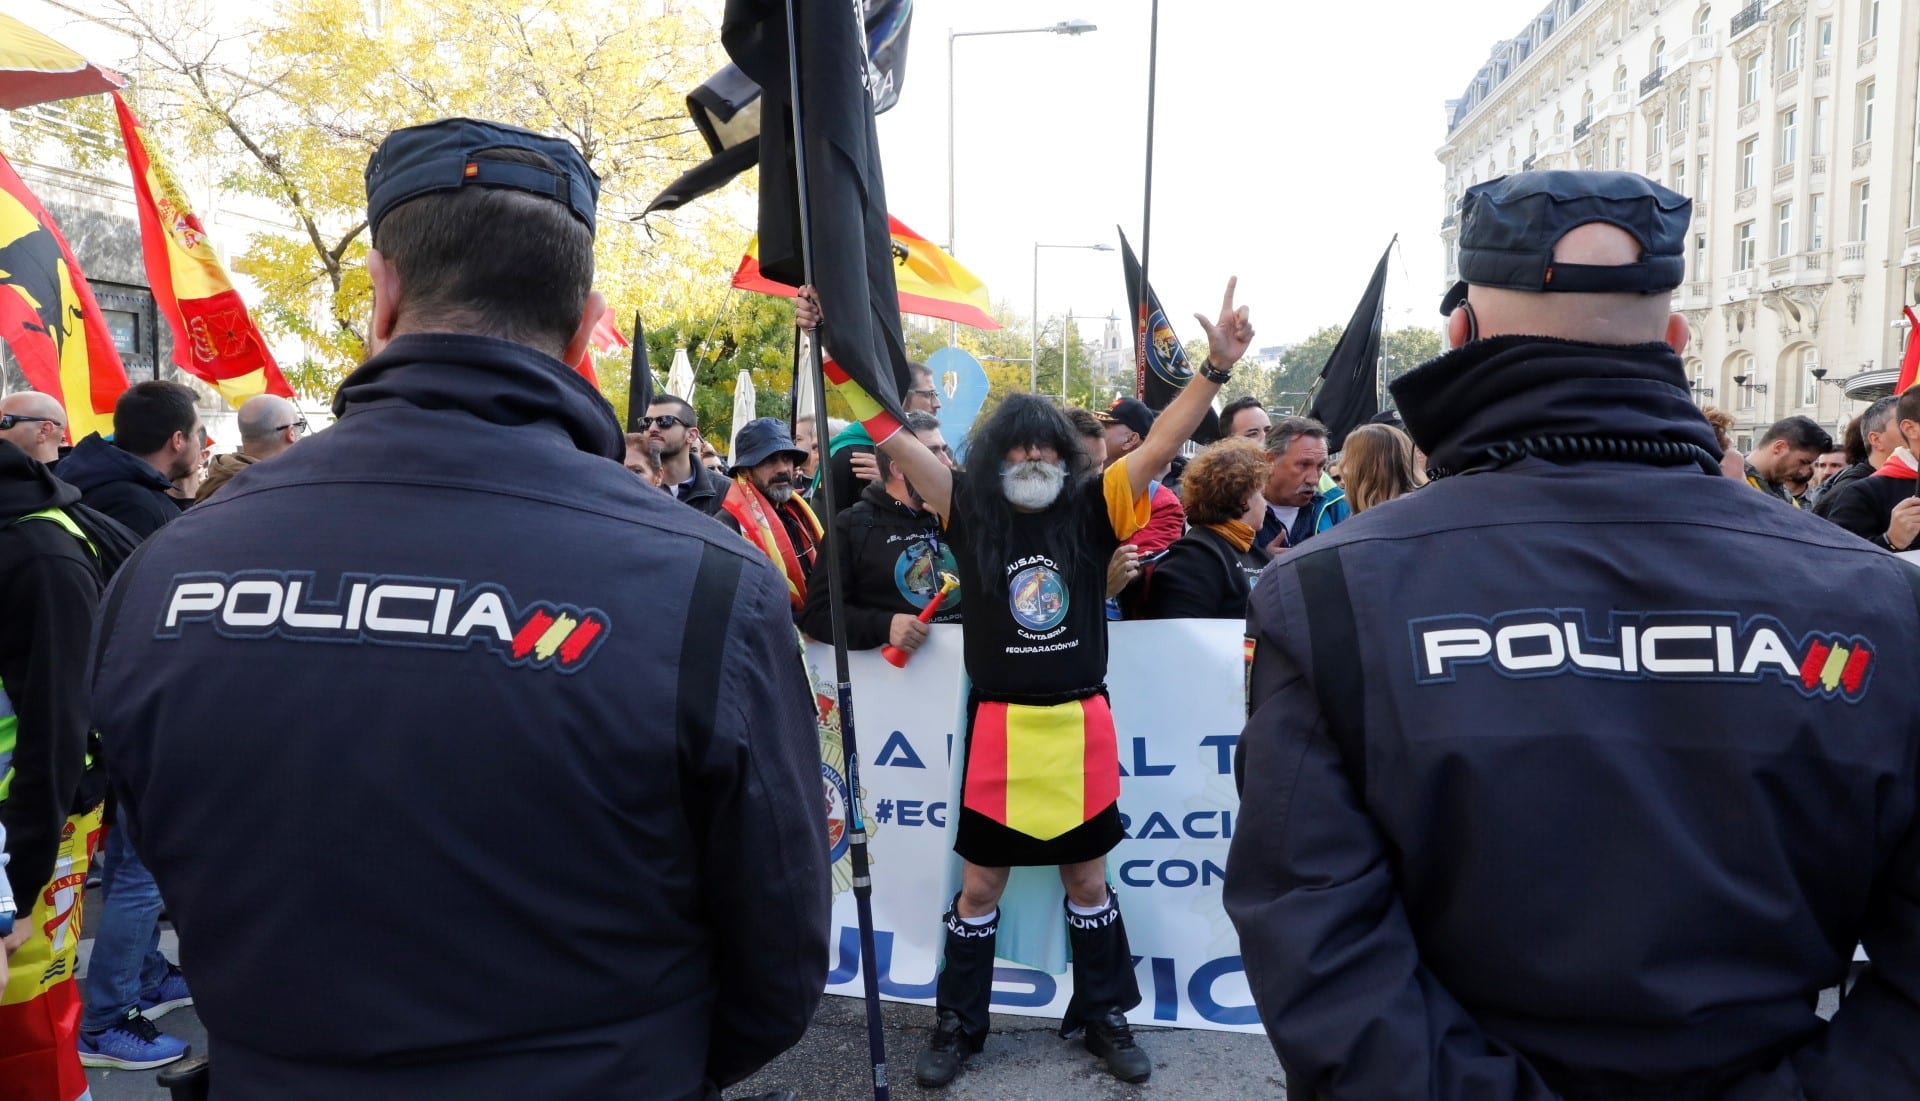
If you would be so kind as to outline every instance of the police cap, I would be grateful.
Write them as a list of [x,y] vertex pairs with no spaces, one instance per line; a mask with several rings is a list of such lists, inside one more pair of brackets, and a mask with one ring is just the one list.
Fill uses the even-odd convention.
[[[471,185],[516,189],[562,202],[593,233],[600,181],[571,143],[506,124],[463,118],[450,118],[393,131],[374,152],[365,169],[369,227],[375,232],[384,216],[399,204],[424,195]],[[498,149],[518,149],[545,155],[556,168],[480,158],[475,155]]]
[[[1449,314],[1465,299],[1469,284],[1535,292],[1656,294],[1671,291],[1683,281],[1685,236],[1691,217],[1691,200],[1634,172],[1532,171],[1497,178],[1469,188],[1461,200],[1459,269],[1462,278],[1443,299],[1442,314]],[[1575,227],[1596,222],[1610,224],[1632,235],[1642,247],[1639,262],[1621,265],[1556,264],[1553,259],[1554,244]]]

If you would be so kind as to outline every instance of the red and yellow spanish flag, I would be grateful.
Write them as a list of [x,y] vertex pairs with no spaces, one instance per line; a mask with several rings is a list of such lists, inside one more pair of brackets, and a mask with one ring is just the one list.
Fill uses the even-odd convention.
[[[893,217],[888,216],[900,309],[902,313],[938,318],[986,330],[1002,328],[990,315],[991,304],[984,283],[956,260]],[[731,285],[740,289],[784,297],[795,297],[796,288],[763,276],[759,260],[759,241],[757,236],[750,242]]]
[[962,805],[1004,826],[1040,840],[1051,840],[1085,823],[1114,803],[1119,795],[1119,770],[1115,729],[1106,696],[1098,695],[1049,707],[981,701],[976,707],[971,734]]
[[129,383],[98,304],[64,236],[4,157],[0,155],[0,335],[17,358],[31,387],[60,401],[66,410],[68,440],[77,440],[95,431],[111,435],[114,403]]
[[212,386],[234,407],[261,393],[294,396],[207,237],[202,224],[170,169],[147,147],[141,125],[117,91],[113,96],[130,164],[146,269],[158,311],[167,321],[174,336],[174,363]]

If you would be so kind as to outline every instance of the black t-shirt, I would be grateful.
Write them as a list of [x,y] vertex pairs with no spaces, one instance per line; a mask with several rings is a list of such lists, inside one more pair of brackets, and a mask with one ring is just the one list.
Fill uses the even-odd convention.
[[[982,479],[978,485],[962,471],[954,473],[954,507],[948,534],[968,602],[963,627],[965,665],[976,689],[988,697],[1055,697],[1090,690],[1104,682],[1108,658],[1105,606],[1107,566],[1121,539],[1109,509],[1108,494],[1129,495],[1124,464],[1115,464],[1104,479],[1097,476],[1066,488],[1054,506],[1041,513],[1012,512],[1005,562],[975,563],[960,501],[971,492],[1000,492],[997,480]],[[1069,525],[1078,537],[1078,553],[1068,566],[1047,552],[1049,529]]]

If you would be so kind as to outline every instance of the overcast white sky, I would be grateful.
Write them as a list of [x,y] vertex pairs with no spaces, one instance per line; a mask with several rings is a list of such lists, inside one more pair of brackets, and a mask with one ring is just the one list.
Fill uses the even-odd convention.
[[[1443,174],[1433,152],[1445,140],[1443,102],[1462,93],[1496,41],[1516,34],[1546,0],[1480,0],[1467,6],[1388,0],[1361,4],[1256,0],[1169,0],[1161,5],[1151,279],[1182,338],[1201,336],[1190,314],[1216,311],[1227,275],[1239,274],[1239,301],[1252,305],[1257,347],[1297,341],[1323,325],[1345,323],[1388,239],[1399,232],[1403,253],[1390,262],[1387,326],[1437,325],[1442,279]],[[1140,245],[1150,0],[917,0],[903,99],[879,121],[890,209],[936,243],[946,237],[947,31],[1036,27],[1080,17],[1100,29],[1077,37],[1042,34],[963,38],[956,42],[957,256],[1024,315],[1029,306],[1034,243],[1113,243],[1116,222]],[[1045,249],[1040,254],[1040,314],[1127,312],[1118,253]]]

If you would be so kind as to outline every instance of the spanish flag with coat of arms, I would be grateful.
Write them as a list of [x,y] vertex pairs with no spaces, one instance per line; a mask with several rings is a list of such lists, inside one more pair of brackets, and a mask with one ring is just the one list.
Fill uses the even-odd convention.
[[263,392],[290,398],[295,396],[272,356],[172,171],[145,144],[144,129],[117,91],[113,97],[130,164],[146,269],[156,305],[174,336],[174,363],[214,388],[234,407]]

